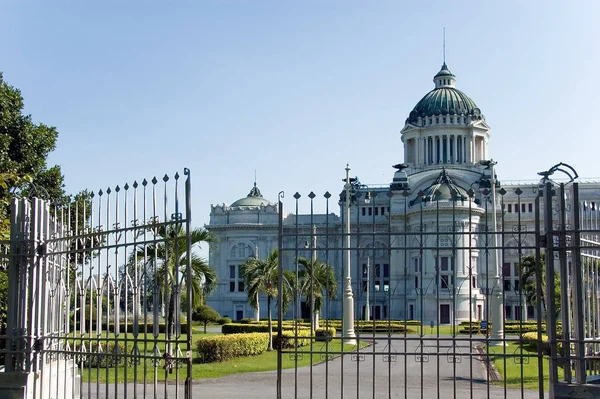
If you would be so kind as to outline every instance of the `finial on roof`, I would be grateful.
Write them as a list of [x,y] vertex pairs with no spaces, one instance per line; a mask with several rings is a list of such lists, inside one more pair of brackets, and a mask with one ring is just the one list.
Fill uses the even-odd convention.
[[446,43],[445,26],[443,29],[443,65],[446,66]]

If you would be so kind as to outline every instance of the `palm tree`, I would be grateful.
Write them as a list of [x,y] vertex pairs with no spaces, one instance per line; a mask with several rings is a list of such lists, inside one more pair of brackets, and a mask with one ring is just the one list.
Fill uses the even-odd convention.
[[[180,291],[189,285],[191,289],[192,310],[203,304],[206,296],[215,290],[217,283],[217,274],[205,259],[192,252],[188,257],[187,246],[187,234],[182,226],[167,226],[161,225],[153,230],[157,237],[158,243],[140,247],[130,255],[130,263],[134,264],[135,260],[142,261],[146,259],[146,267],[156,265],[156,281],[163,298],[168,298],[168,309],[167,334],[170,335],[174,330],[174,314],[177,298],[177,294],[175,290],[175,283],[180,277]],[[205,243],[210,244],[216,241],[215,237],[209,232],[202,228],[195,228],[190,232],[191,250]],[[187,266],[189,257],[191,272],[191,281],[188,281]]]
[[324,296],[335,299],[337,296],[338,286],[334,270],[332,267],[316,259],[312,261],[301,256],[298,260],[299,265],[304,269],[299,273],[300,285],[300,292],[305,295],[313,306],[314,312],[311,316],[312,320],[311,322],[314,330],[319,329],[318,320],[319,314],[321,310]]
[[[244,279],[247,292],[248,301],[253,308],[257,310],[258,304],[257,298],[262,294],[267,296],[268,323],[269,337],[268,351],[273,350],[272,316],[271,309],[272,300],[278,296],[278,285],[279,281],[278,264],[278,250],[276,249],[269,253],[266,259],[262,260],[254,257],[247,260],[242,264],[241,273]],[[295,286],[294,279],[294,275],[289,271],[283,270],[284,279],[283,284],[282,311],[285,312],[294,295],[293,288]]]
[[[541,295],[539,299],[541,303],[544,314],[547,314],[546,283],[546,275],[545,254],[542,252],[539,267],[533,254],[522,257],[520,264],[522,272],[522,291],[527,302],[536,305],[538,304],[537,282],[536,275],[538,269],[540,270],[541,276]],[[561,310],[560,289],[560,280],[559,275],[556,271],[554,274],[554,294],[555,316],[557,317]]]

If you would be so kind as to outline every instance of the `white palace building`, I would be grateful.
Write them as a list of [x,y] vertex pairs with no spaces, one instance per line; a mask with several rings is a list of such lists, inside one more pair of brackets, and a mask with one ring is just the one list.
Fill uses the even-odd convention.
[[[371,186],[354,181],[350,207],[352,238],[351,267],[355,309],[364,317],[368,284],[370,317],[377,319],[410,319],[447,324],[456,321],[486,319],[486,298],[492,285],[504,293],[504,318],[509,319],[536,318],[536,308],[519,297],[519,257],[531,253],[535,242],[535,202],[539,188],[539,182],[512,184],[496,183],[497,225],[502,234],[497,235],[497,267],[491,250],[485,250],[486,246],[494,246],[492,230],[491,182],[496,180],[491,174],[492,168],[482,166],[490,157],[489,147],[490,129],[482,112],[471,98],[455,87],[456,79],[445,64],[432,80],[436,86],[421,99],[410,113],[401,132],[404,149],[404,163],[397,165],[393,181],[387,186]],[[267,316],[266,299],[261,297],[258,316],[248,301],[239,267],[245,260],[257,254],[261,259],[278,246],[278,204],[262,196],[255,183],[248,195],[228,205],[211,206],[210,223],[205,227],[220,240],[210,252],[210,264],[216,268],[219,279],[218,289],[206,300],[219,313],[235,320]],[[285,236],[284,247],[300,249],[284,252],[284,267],[294,270],[296,255],[311,258],[310,239],[314,227],[316,231],[316,256],[334,267],[339,286],[338,295],[322,313],[322,317],[342,318],[342,286],[344,270],[343,242],[345,223],[345,193],[342,185],[338,213],[308,215],[284,214],[284,232],[301,236]],[[582,183],[580,187],[581,197],[599,198],[600,183]],[[309,317],[305,303],[298,309],[289,309],[285,317]],[[590,200],[590,208],[597,205]]]

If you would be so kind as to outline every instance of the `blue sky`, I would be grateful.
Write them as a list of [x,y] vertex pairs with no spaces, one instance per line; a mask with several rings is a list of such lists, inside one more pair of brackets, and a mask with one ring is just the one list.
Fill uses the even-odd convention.
[[346,162],[363,183],[388,184],[394,174],[391,165],[404,160],[399,132],[412,108],[433,86],[432,78],[442,64],[442,27],[446,27],[448,68],[457,76],[457,87],[475,99],[491,127],[490,154],[498,161],[497,172],[501,180],[536,180],[536,173],[562,161],[573,165],[582,177],[598,177],[600,94],[597,85],[600,3],[593,1],[414,1],[161,1],[50,1],[4,0],[0,14],[0,67],[6,81],[20,89],[33,120],[58,127],[60,135],[57,150],[50,156],[50,164],[61,164],[69,192],[98,189],[189,168],[193,175],[193,224],[207,224],[211,204],[231,203],[249,192],[256,168],[259,187],[267,199],[276,200],[278,191],[285,191],[287,211],[291,210],[293,192],[340,193]]

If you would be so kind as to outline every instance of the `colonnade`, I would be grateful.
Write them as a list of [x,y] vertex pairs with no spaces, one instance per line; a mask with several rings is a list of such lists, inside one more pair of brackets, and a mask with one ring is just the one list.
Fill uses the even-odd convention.
[[472,138],[461,135],[431,135],[429,136],[414,138],[416,145],[409,147],[413,152],[411,157],[407,155],[404,159],[413,159],[416,164],[422,164],[426,165],[435,164],[459,164],[474,163],[481,159],[485,159],[486,155],[485,138],[481,136],[475,136]]

